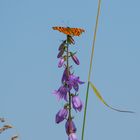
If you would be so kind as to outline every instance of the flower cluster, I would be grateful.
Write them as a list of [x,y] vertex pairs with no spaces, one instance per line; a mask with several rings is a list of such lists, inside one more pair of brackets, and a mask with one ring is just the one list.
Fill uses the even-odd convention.
[[74,74],[71,69],[72,67],[69,63],[69,59],[70,59],[77,65],[81,64],[80,63],[76,55],[77,54],[70,51],[69,52],[69,47],[70,45],[75,43],[74,39],[69,35],[67,35],[67,39],[62,42],[58,49],[59,53],[58,53],[57,57],[59,60],[58,64],[58,68],[64,68],[64,70],[61,81],[61,86],[57,89],[59,90],[54,90],[53,93],[57,98],[59,100],[64,100],[65,102],[65,103],[64,107],[59,110],[57,114],[56,113],[55,121],[57,124],[65,120],[66,120],[65,128],[68,136],[68,140],[77,140],[76,132],[76,128],[74,123],[73,121],[74,117],[72,115],[72,110],[73,108],[76,112],[79,111],[79,112],[82,110],[83,106],[83,104],[78,95],[79,87],[79,85],[83,84],[84,82],[81,81],[79,77]]

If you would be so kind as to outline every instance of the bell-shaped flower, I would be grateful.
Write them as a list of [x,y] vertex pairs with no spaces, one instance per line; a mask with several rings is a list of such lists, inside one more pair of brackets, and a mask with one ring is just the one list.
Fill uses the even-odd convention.
[[73,121],[68,119],[65,125],[65,128],[67,135],[71,135],[69,134],[74,133],[76,132],[76,128],[74,122]]
[[64,98],[66,102],[67,100],[67,98],[68,94],[67,94],[69,90],[66,86],[62,85],[58,90],[54,90],[53,93],[54,94],[56,95],[58,100],[59,100]]
[[82,110],[83,104],[79,97],[76,95],[72,97],[72,104],[73,108],[77,111],[78,110],[80,112]]
[[67,41],[69,44],[75,44],[75,42],[73,38],[71,37],[73,36],[68,36]]
[[70,89],[73,87],[77,93],[78,89],[79,91],[79,85],[77,84],[83,84],[85,82],[80,81],[80,78],[72,74],[70,74],[68,79],[67,84],[68,84]]
[[66,67],[63,73],[62,78],[62,80],[61,78],[62,83],[68,81],[68,75],[70,75],[70,71],[68,72]]
[[56,115],[55,122],[58,123],[62,122],[65,118],[66,120],[66,118],[68,114],[68,110],[65,108],[64,108],[60,110],[59,111]]
[[78,140],[76,134],[75,133],[71,133],[68,137],[68,140]]
[[62,67],[65,61],[66,60],[62,57],[61,57],[58,63],[58,66],[59,68]]

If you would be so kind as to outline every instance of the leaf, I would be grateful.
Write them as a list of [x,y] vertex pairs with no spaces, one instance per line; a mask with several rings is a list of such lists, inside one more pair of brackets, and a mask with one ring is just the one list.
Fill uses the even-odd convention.
[[121,110],[114,108],[107,104],[97,89],[94,85],[93,83],[89,82],[91,87],[92,87],[93,90],[96,95],[104,105],[108,107],[113,110],[120,112],[131,113],[135,113],[133,111],[129,111]]

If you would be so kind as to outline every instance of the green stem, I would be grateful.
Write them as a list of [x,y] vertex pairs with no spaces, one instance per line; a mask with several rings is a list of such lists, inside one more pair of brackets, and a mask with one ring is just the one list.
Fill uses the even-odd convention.
[[92,63],[94,54],[94,50],[96,38],[97,31],[98,25],[99,16],[100,12],[101,0],[98,0],[98,9],[97,11],[96,22],[94,31],[94,35],[92,49],[90,61],[90,64],[88,76],[88,81],[86,95],[85,105],[84,112],[83,124],[82,131],[82,136],[81,140],[84,140],[84,132],[85,128],[86,116],[87,108],[88,98],[89,88],[91,73],[92,67]]
[[[67,47],[66,51],[67,55],[67,60],[66,58],[67,62],[67,67],[66,65],[67,69],[67,75],[69,78],[69,43],[67,41]],[[69,114],[68,119],[70,120],[72,118],[71,115],[71,96],[70,92],[68,92],[69,96]],[[67,39],[68,41],[68,37],[67,35]]]

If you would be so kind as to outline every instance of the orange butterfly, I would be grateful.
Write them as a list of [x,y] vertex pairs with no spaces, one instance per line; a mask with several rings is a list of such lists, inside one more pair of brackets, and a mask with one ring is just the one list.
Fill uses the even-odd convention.
[[80,28],[75,28],[65,27],[61,27],[55,26],[57,27],[53,27],[52,26],[53,30],[57,30],[67,35],[74,36],[79,36],[83,33],[81,32],[85,32],[85,30]]

